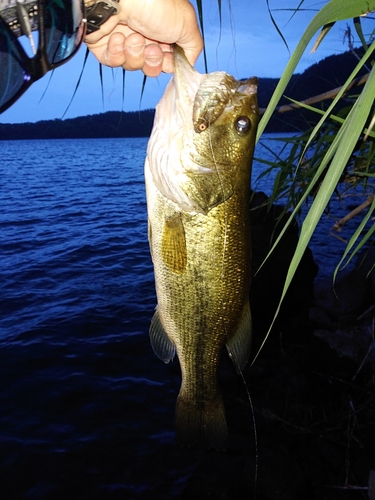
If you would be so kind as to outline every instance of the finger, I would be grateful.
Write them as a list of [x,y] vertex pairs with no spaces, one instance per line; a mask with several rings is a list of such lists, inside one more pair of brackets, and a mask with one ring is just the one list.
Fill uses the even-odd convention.
[[150,43],[145,46],[144,53],[144,64],[142,69],[145,75],[148,76],[153,77],[157,76],[161,73],[162,69],[164,56],[163,51],[160,44]]
[[104,54],[105,64],[112,67],[117,67],[122,66],[125,62],[125,44],[126,38],[123,33],[116,32],[109,37],[107,48]]
[[193,39],[184,37],[177,41],[177,43],[184,51],[186,58],[193,67],[197,59],[203,49],[203,41],[199,32]]
[[101,29],[88,35],[85,40],[87,46],[100,63],[113,67],[122,66],[125,62],[125,57],[124,46],[127,35],[130,34],[129,28],[123,25],[116,26],[116,32],[102,35],[98,39],[98,33],[105,30],[103,29],[107,26],[102,25]]
[[[187,59],[193,67],[195,63],[203,48],[203,43],[202,39],[198,38],[196,41],[197,43],[193,45],[190,42],[187,46],[182,43],[178,43],[178,45],[182,47],[184,50],[185,55]],[[198,43],[201,41],[202,43]]]
[[162,71],[166,73],[174,73],[174,66],[173,53],[171,52],[164,52],[163,63],[162,67]]
[[128,36],[125,41],[124,47],[125,61],[125,69],[132,70],[137,70],[142,68],[144,64],[144,52],[146,44],[145,39],[141,34],[137,33],[133,33]]
[[176,42],[184,51],[186,57],[192,66],[194,65],[203,48],[203,40],[198,25],[194,8],[190,2],[183,2],[180,6],[182,15],[185,20],[183,27]]

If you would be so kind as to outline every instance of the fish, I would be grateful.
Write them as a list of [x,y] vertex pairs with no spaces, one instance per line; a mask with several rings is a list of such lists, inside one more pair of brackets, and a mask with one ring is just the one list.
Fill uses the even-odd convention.
[[251,265],[250,219],[249,211],[251,166],[259,113],[257,101],[257,77],[252,77],[245,81],[239,81],[225,72],[202,74],[189,64],[182,49],[175,45],[174,56],[175,72],[156,108],[154,123],[148,144],[144,169],[148,218],[148,238],[154,270],[157,305],[151,323],[149,333],[153,352],[166,363],[178,355],[182,379],[175,410],[176,438],[181,446],[223,450],[228,446],[228,433],[224,404],[218,386],[218,367],[224,344],[238,371],[243,369],[250,355],[251,339],[251,314],[249,300]]

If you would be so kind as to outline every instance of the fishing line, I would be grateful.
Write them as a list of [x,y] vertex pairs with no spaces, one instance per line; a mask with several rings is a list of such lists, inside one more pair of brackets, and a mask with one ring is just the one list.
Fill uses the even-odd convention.
[[231,1],[232,0],[228,0],[229,19],[230,23],[231,32],[232,42],[233,49],[231,54],[230,57],[234,56],[234,65],[237,73],[238,73],[237,62],[237,52],[236,45],[235,30],[235,26],[233,12]]
[[[257,433],[254,407],[247,383],[240,367],[233,353],[228,345],[229,343],[229,339],[224,319],[223,322],[223,327],[225,335],[227,339],[227,350],[229,356],[236,368],[237,373],[239,374],[245,387],[246,392],[251,411],[254,433],[255,464],[254,483],[254,500],[256,497],[256,490],[258,475],[258,438]],[[213,146],[210,125],[210,121],[207,126],[209,142],[211,153],[220,184],[224,200],[223,204],[224,206],[224,243],[222,257],[222,264],[221,279],[224,280],[225,256],[227,248],[227,201],[225,197],[224,183],[216,160]],[[222,307],[224,303],[222,299]]]
[[[223,205],[224,209],[224,241],[222,257],[222,262],[221,279],[224,280],[225,271],[224,273],[225,265],[225,258],[227,246],[227,208],[225,194],[224,185],[218,166],[215,156],[212,140],[211,131],[210,127],[211,123],[209,122],[207,127],[209,140],[209,144],[216,172],[219,180],[222,193],[224,201]],[[226,330],[225,333],[228,339]],[[225,331],[225,324],[224,329]]]
[[245,387],[251,410],[253,424],[254,434],[255,461],[254,485],[254,500],[255,500],[256,496],[256,491],[258,475],[258,438],[256,424],[255,416],[255,412],[251,396],[245,379],[243,374],[241,370],[239,370],[239,373],[241,377]]

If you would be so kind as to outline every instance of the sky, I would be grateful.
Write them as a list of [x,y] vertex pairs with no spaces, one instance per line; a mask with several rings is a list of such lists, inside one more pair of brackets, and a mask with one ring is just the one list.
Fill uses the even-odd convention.
[[[112,111],[137,111],[141,109],[154,108],[161,97],[171,76],[164,74],[156,78],[148,78],[141,102],[141,94],[143,75],[142,71],[126,72],[125,83],[125,98],[122,102],[122,68],[103,68],[104,83],[103,98],[99,74],[99,63],[91,53],[88,59],[78,90],[69,106],[82,68],[86,48],[84,43],[77,55],[67,63],[33,84],[23,96],[9,109],[0,115],[0,123],[11,123],[34,122],[41,120],[68,118]],[[245,78],[251,76],[279,78],[287,64],[290,54],[272,23],[267,7],[266,0],[222,0],[222,24],[220,29],[217,0],[203,0],[205,40],[209,72],[218,70],[227,72],[238,78]],[[289,46],[289,51],[293,51],[309,22],[319,9],[326,4],[327,0],[306,0],[303,4],[304,9],[293,16],[291,10],[299,5],[300,0],[268,0],[272,14]],[[348,49],[344,34],[347,27],[347,22],[336,24],[317,51],[311,54],[308,48],[297,69],[300,72],[327,56],[340,53]],[[205,72],[202,54],[197,62],[196,67],[200,72]]]

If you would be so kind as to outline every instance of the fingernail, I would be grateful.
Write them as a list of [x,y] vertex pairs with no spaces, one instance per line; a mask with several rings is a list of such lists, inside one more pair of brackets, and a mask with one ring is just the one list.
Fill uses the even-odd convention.
[[145,59],[145,63],[150,66],[153,67],[155,67],[161,65],[163,61],[163,58],[159,57],[149,57]]
[[128,50],[131,55],[135,57],[137,57],[142,54],[142,53],[144,49],[144,44],[133,44],[135,45],[130,45],[128,46]]
[[124,48],[124,43],[121,41],[115,43],[113,48],[114,52],[118,53],[123,52]]

